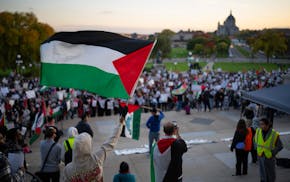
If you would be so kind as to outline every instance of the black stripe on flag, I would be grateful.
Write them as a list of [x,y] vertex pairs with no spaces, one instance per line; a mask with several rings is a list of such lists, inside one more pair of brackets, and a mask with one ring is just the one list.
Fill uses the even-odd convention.
[[120,52],[124,54],[128,54],[140,49],[148,45],[153,43],[153,41],[152,41],[133,39],[114,33],[102,31],[79,31],[75,32],[60,32],[56,33],[53,35],[48,39],[41,44],[43,44],[48,43],[52,41],[60,41],[72,44],[80,44],[106,47]]

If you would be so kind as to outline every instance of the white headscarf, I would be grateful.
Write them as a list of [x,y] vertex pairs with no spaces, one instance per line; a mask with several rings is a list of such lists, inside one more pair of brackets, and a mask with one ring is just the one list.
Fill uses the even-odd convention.
[[76,137],[78,134],[78,130],[74,127],[70,127],[68,130],[68,136],[69,138]]

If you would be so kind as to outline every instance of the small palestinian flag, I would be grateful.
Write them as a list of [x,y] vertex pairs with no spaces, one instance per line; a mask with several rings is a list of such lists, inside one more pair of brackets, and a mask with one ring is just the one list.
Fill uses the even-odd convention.
[[184,94],[188,87],[186,83],[184,83],[177,88],[173,90],[172,89],[172,94],[175,95],[180,95]]
[[42,127],[44,124],[44,120],[45,118],[43,113],[42,112],[38,112],[35,117],[35,120],[33,124],[31,129],[32,129],[33,132],[34,130],[34,134],[31,138],[29,142],[30,146],[31,145],[38,139],[41,134]]
[[59,106],[55,107],[57,108],[52,109],[50,115],[51,113],[51,116],[55,118],[60,115],[62,114],[61,107]]
[[90,91],[99,95],[111,98],[123,98],[128,99],[134,92],[138,79],[144,68],[146,62],[154,46],[154,42],[150,41],[131,39],[114,33],[99,31],[81,31],[77,32],[60,32],[55,34],[43,43],[42,44],[40,49],[41,57],[41,85],[78,89]]
[[[130,104],[126,107],[128,107],[128,111],[125,118],[125,128],[123,131],[122,136],[130,138],[137,140],[139,140],[140,132],[140,127],[141,115],[142,109],[137,105],[132,105]],[[127,105],[124,103],[120,103],[121,107],[125,107]]]

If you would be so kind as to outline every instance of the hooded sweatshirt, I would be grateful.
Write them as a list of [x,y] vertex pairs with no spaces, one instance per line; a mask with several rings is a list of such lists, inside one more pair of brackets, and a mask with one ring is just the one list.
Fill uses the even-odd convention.
[[94,181],[103,182],[103,163],[106,158],[108,152],[113,150],[118,140],[122,130],[123,124],[119,124],[114,130],[112,135],[107,142],[104,143],[99,150],[93,151],[92,148],[92,140],[91,136],[87,133],[82,133],[74,138],[75,140],[73,150],[73,157],[72,162],[67,165],[64,169],[64,177],[63,181],[70,181],[87,182]]

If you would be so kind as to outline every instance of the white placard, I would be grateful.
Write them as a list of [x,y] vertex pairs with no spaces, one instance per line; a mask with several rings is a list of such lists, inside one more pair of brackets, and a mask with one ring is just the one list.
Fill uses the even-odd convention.
[[64,96],[64,91],[58,91],[57,94],[57,96],[59,100],[63,100]]
[[159,102],[162,103],[166,103],[168,100],[168,94],[167,94],[164,93],[160,95]]
[[6,97],[9,92],[9,91],[8,87],[1,87],[1,92],[4,97]]
[[26,81],[24,84],[23,82],[23,87],[24,89],[28,89],[28,83]]
[[35,91],[33,90],[28,90],[30,91],[26,91],[26,95],[28,99],[36,98]]
[[71,103],[69,99],[66,103],[67,107],[67,111],[69,111],[71,108]]
[[15,101],[13,100],[9,100],[9,103],[12,107],[14,105]]
[[92,107],[96,107],[97,106],[97,102],[94,98],[92,101]]

